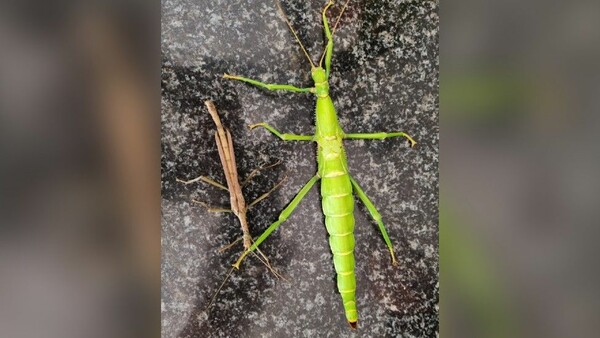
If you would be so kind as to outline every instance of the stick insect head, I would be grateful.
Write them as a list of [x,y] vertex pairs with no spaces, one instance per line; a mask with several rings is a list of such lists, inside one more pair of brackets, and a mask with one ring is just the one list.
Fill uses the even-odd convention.
[[311,75],[313,79],[313,80],[317,85],[328,81],[328,78],[325,69],[319,66],[320,67],[313,67],[311,71]]

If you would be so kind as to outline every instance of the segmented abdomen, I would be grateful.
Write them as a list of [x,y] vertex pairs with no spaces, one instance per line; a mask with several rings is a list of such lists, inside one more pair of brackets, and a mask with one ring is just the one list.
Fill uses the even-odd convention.
[[337,275],[337,285],[343,301],[346,317],[349,323],[356,324],[358,316],[355,297],[356,283],[354,270],[355,262],[353,253],[355,242],[353,234],[355,221],[353,216],[354,202],[351,183],[348,174],[346,170],[323,170],[321,184],[322,207],[325,218],[325,222],[329,238],[329,243],[333,254],[334,264]]

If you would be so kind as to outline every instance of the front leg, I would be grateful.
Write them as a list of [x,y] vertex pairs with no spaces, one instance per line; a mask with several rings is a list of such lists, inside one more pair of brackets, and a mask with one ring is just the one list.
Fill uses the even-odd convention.
[[271,84],[265,83],[255,80],[239,76],[224,74],[223,77],[227,79],[231,79],[240,81],[244,82],[273,91],[278,90],[305,93],[309,92],[314,93],[315,89],[311,87],[312,88],[302,88],[296,87],[292,85],[282,84]]
[[331,75],[330,74],[332,57],[333,49],[333,35],[330,29],[326,14],[327,11],[335,2],[330,0],[326,5],[322,11],[322,15],[324,30],[327,40],[327,44],[322,58],[325,58],[325,67],[327,76]]
[[405,137],[411,144],[413,148],[416,143],[412,137],[407,134],[403,132],[393,132],[389,133],[383,132],[377,133],[361,133],[345,134],[344,137],[346,139],[378,139],[382,140],[387,138],[396,137]]
[[299,141],[313,141],[315,136],[311,135],[301,135],[285,133],[281,133],[277,130],[268,124],[263,122],[261,123],[254,124],[249,126],[252,130],[253,129],[257,127],[262,127],[266,129],[281,139],[285,141],[292,141],[290,140]]

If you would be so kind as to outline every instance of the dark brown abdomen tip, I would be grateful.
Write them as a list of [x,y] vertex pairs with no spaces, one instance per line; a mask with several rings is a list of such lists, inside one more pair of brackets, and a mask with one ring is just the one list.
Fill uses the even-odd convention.
[[357,322],[349,322],[351,321],[348,322],[351,327],[353,330],[357,329]]

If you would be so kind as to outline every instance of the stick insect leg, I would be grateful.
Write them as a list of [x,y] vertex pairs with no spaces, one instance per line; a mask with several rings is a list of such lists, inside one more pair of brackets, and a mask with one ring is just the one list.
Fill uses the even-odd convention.
[[287,178],[287,176],[286,175],[283,179],[272,188],[268,191],[260,196],[248,205],[247,209],[249,210],[250,209],[258,203],[265,199],[266,198],[273,192],[279,188],[284,182]]
[[345,10],[349,2],[349,0],[345,2],[338,16],[334,25],[333,30],[330,29],[328,20],[326,16],[327,10],[334,4],[334,0],[330,0],[324,8],[322,12],[323,24],[325,33],[327,40],[327,44],[323,53],[322,54],[319,64],[321,65],[325,58],[325,68],[327,76],[330,75],[332,55],[333,53],[333,35],[341,19],[341,17]]
[[218,252],[221,253],[222,253],[228,250],[243,239],[241,236],[234,241],[229,244],[226,245],[218,249]]
[[290,203],[280,214],[278,220],[270,225],[259,237],[248,250],[245,250],[244,252],[236,262],[233,266],[238,269],[244,257],[253,251],[282,223],[289,217],[301,201],[306,195],[310,190],[314,184],[321,178],[317,175],[315,175],[303,186],[299,192]]
[[330,0],[324,8],[322,12],[322,16],[325,34],[327,39],[327,43],[324,55],[325,61],[325,68],[327,76],[329,76],[331,67],[331,63],[333,50],[333,35],[330,29],[328,21],[326,14],[327,10],[334,4],[334,1]]
[[189,180],[182,180],[178,178],[176,178],[177,183],[178,182],[186,185],[194,183],[200,181],[202,181],[223,190],[228,191],[228,188],[226,187],[222,184],[208,177],[204,176],[199,176],[199,177]]
[[254,169],[244,180],[241,184],[242,187],[246,186],[252,179],[262,171],[276,166],[282,163],[281,159],[276,161],[276,162]]
[[373,219],[376,221],[390,252],[392,260],[392,265],[397,265],[397,263],[393,249],[393,246],[389,237],[386,229],[382,221],[382,217],[381,216],[374,205],[356,181],[351,176],[350,179],[357,194],[361,200],[365,205],[370,213]]
[[268,124],[263,122],[261,123],[256,123],[258,124],[249,125],[250,129],[253,129],[257,127],[262,127],[266,129],[273,134],[285,141],[313,141],[315,136],[311,135],[301,135],[285,133],[281,133],[277,130]]
[[377,133],[361,133],[345,134],[344,139],[378,139],[382,140],[387,138],[396,137],[405,137],[410,143],[413,148],[416,143],[413,138],[407,134],[403,132],[392,132],[388,133],[384,132]]
[[[266,256],[261,250],[257,248],[258,256],[257,254],[253,252],[253,253],[273,274],[276,278],[281,279],[285,279],[276,269],[272,267],[269,260]],[[240,237],[233,242],[218,249],[218,253],[223,253],[228,250],[232,248],[234,246],[239,242],[243,240],[243,239],[244,238]]]
[[295,92],[302,93],[314,92],[314,88],[302,88],[296,87],[292,85],[282,84],[269,84],[265,83],[255,80],[239,76],[224,74],[223,78],[236,80],[244,82],[273,91],[278,90]]
[[[200,181],[207,183],[221,189],[228,191],[228,188],[221,184],[205,176],[200,176],[190,180],[182,180],[176,177],[176,181],[186,185],[194,183]],[[207,211],[212,212],[218,213],[223,212],[232,212],[232,210],[230,209],[218,207],[213,207],[202,201],[194,199],[192,199],[192,202],[201,205],[207,209]]]
[[192,202],[198,204],[199,204],[206,208],[208,212],[218,213],[227,212],[225,213],[234,212],[230,209],[217,207],[213,207],[202,201],[194,199],[192,199]]

